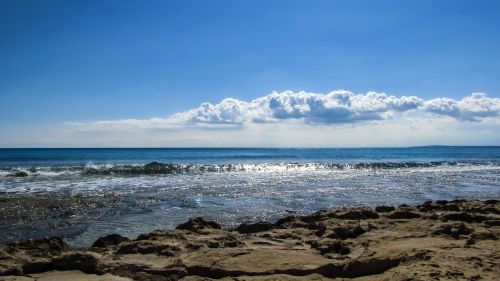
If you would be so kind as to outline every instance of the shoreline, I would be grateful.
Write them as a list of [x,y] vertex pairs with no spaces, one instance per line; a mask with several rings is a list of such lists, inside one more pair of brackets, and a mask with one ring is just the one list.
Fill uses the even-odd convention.
[[334,280],[338,278],[361,280],[493,280],[500,275],[500,202],[496,200],[461,200],[449,201],[429,201],[417,206],[400,205],[396,207],[386,206],[323,210],[307,215],[284,217],[275,222],[246,222],[233,229],[223,229],[219,224],[199,218],[193,218],[171,230],[158,230],[142,235],[133,240],[114,233],[100,238],[89,248],[70,248],[61,238],[55,237],[19,241],[7,244],[0,244],[0,280],[188,280]]

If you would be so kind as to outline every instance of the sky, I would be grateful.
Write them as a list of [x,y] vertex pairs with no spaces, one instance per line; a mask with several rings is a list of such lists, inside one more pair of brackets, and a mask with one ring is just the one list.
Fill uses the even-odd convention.
[[133,1],[119,0],[60,1],[0,0],[0,147],[158,147],[277,146],[320,147],[444,145],[500,145],[500,2],[483,0],[345,1],[221,1]]

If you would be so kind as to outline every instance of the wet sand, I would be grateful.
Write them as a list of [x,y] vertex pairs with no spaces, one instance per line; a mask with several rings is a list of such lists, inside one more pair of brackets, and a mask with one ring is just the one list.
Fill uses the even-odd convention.
[[305,216],[289,216],[274,222],[247,222],[232,230],[224,229],[217,223],[198,218],[194,218],[172,230],[159,230],[139,236],[135,241],[117,234],[101,237],[88,249],[71,249],[59,238],[55,237],[15,242],[0,246],[0,280],[227,280],[444,280],[496,280],[500,274],[500,207],[499,201],[454,200],[429,202],[416,206],[379,206],[374,210],[367,208],[324,210]]

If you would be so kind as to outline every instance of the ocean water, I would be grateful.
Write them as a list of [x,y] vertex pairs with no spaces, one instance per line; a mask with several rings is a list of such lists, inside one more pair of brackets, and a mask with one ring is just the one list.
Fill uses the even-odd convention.
[[157,229],[169,229],[195,215],[215,220],[229,228],[247,220],[274,220],[288,214],[310,213],[320,209],[353,206],[375,206],[381,204],[416,204],[426,200],[468,198],[500,198],[500,147],[416,147],[412,148],[344,148],[322,149],[233,148],[163,149],[0,149],[0,242],[51,235],[63,236],[68,243],[77,246],[87,246],[100,236],[111,233],[118,233],[131,237]]

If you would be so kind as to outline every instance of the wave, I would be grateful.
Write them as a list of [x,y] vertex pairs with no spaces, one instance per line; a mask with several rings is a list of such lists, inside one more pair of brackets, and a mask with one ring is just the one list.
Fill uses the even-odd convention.
[[440,161],[433,161],[431,162],[371,162],[349,163],[263,163],[255,164],[249,163],[215,164],[188,164],[152,162],[147,164],[94,164],[90,163],[85,165],[37,167],[0,167],[0,176],[9,177],[50,176],[72,175],[91,176],[105,176],[109,175],[126,176],[151,175],[161,175],[203,173],[244,172],[284,172],[289,171],[354,170],[368,169],[379,170],[418,168],[461,167],[465,168],[480,167],[500,168],[500,163],[486,162],[462,162]]

